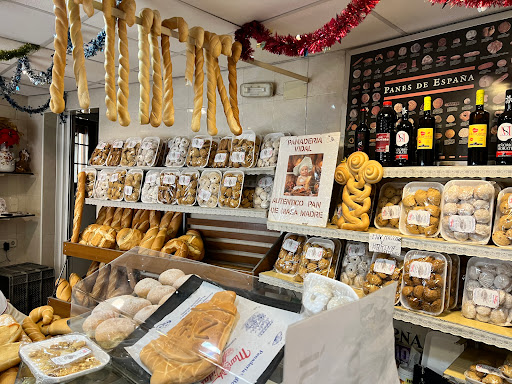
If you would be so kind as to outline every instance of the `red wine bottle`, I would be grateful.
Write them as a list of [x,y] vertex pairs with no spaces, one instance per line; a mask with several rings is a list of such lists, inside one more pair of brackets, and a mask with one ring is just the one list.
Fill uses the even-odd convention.
[[370,130],[367,124],[367,108],[361,108],[360,113],[360,120],[355,132],[355,152],[361,151],[369,154]]
[[498,121],[497,141],[496,160],[496,165],[512,165],[512,89],[506,90],[505,107],[504,112],[499,116]]
[[415,142],[414,133],[414,126],[409,120],[408,110],[405,106],[402,110],[402,117],[398,122],[396,126],[395,141],[395,166],[408,166],[413,164],[413,158],[414,150],[413,143]]
[[427,95],[424,99],[424,114],[419,118],[416,140],[416,157],[418,166],[431,166],[435,164],[436,155],[434,135],[435,127],[435,120],[431,113],[431,97]]
[[375,160],[381,163],[382,166],[392,166],[394,161],[394,151],[395,143],[394,131],[396,120],[396,114],[392,107],[392,101],[385,101],[382,110],[377,114],[376,129],[376,139]]
[[469,122],[468,151],[468,165],[486,165],[488,158],[488,139],[489,113],[484,110],[484,99],[485,91],[481,89],[476,92],[476,111],[471,112]]

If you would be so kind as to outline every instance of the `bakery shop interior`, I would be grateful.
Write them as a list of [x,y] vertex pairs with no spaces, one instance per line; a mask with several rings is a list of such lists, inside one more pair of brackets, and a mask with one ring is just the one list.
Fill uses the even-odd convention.
[[0,0],[0,384],[50,383],[253,384],[363,384],[512,383],[512,76],[512,0],[298,0],[294,1],[104,0]]

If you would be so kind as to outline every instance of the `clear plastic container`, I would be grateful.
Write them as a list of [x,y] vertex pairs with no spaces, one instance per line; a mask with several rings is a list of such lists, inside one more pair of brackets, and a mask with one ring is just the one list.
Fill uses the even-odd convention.
[[143,175],[143,171],[139,169],[130,169],[127,174],[125,181],[124,192],[124,197],[125,201],[130,202],[136,202],[140,199],[141,190]]
[[191,206],[195,204],[196,200],[196,196],[199,177],[199,171],[187,171],[181,173],[178,180],[177,191],[176,195],[178,204],[180,205]]
[[247,168],[255,166],[257,163],[257,157],[259,154],[259,149],[261,141],[261,138],[252,131],[248,130],[242,134],[233,138],[229,166],[235,168],[243,167]]
[[162,138],[160,144],[159,151],[155,165],[157,167],[164,167],[165,165],[166,158],[168,154],[169,149],[169,145],[168,145],[170,138]]
[[340,281],[354,288],[362,288],[368,272],[372,259],[372,255],[369,251],[368,247],[368,243],[357,242],[353,241],[348,241],[345,246],[345,254],[343,258]]
[[161,139],[158,137],[147,137],[142,140],[140,147],[140,150],[138,154],[137,161],[137,166],[144,166],[153,167],[156,163],[159,155]]
[[120,164],[118,165],[125,167],[132,167],[136,166],[138,153],[139,153],[142,140],[140,137],[130,137],[125,141],[123,149],[121,156]]
[[141,201],[144,203],[158,203],[158,197],[160,182],[160,171],[148,171],[146,174],[143,187],[141,193]]
[[168,143],[169,150],[166,157],[165,162],[165,167],[182,167],[185,163],[189,149],[190,145],[190,139],[182,136],[178,136],[173,139],[170,139]]
[[127,170],[123,169],[119,169],[112,172],[108,182],[108,187],[107,196],[109,200],[114,201],[119,201],[123,200],[124,196],[124,189],[125,181],[127,173]]
[[512,294],[508,293],[512,290],[512,262],[474,257],[469,260],[467,265],[462,305],[462,315],[467,318],[503,326],[512,326]]
[[97,173],[95,168],[86,167],[84,170],[86,177],[85,194],[86,198],[93,198],[94,196],[94,188],[96,180],[96,175]]
[[396,256],[374,252],[369,270],[369,271],[363,284],[363,292],[367,295],[374,292],[383,287],[391,283],[396,281],[398,284],[395,299],[395,305],[399,303],[400,299],[400,282],[402,278],[403,264],[405,253],[403,252],[401,256]]
[[158,197],[158,202],[164,204],[175,204],[177,200],[176,199],[176,195],[177,185],[180,173],[176,171],[161,171],[159,176]]
[[262,143],[258,161],[257,164],[258,167],[272,167],[277,165],[277,162],[280,144],[280,139],[289,134],[283,133],[270,133],[265,136]]
[[508,187],[499,192],[497,199],[497,206],[492,237],[494,243],[498,246],[512,248],[512,187]]
[[100,140],[97,145],[91,156],[90,160],[89,161],[89,165],[96,166],[101,166],[105,165],[112,146],[112,144],[108,141],[106,141]]
[[97,175],[94,191],[94,197],[97,199],[103,200],[107,200],[109,187],[109,180],[112,174],[112,171],[105,170],[101,170]]
[[464,373],[466,383],[474,384],[489,383],[497,384],[506,383],[510,383],[512,380],[507,379],[500,369],[494,367],[490,365],[490,361],[482,360],[471,365]]
[[[192,167],[205,167],[209,164],[210,153],[212,149],[213,138],[209,136],[204,136],[198,135],[193,138],[189,147],[187,158],[187,166]],[[216,148],[216,144],[214,147]]]
[[272,196],[272,191],[274,180],[273,176],[263,175],[259,175],[257,179],[255,191],[254,202],[254,208],[268,209],[269,207]]
[[279,273],[289,276],[294,276],[297,274],[303,248],[307,241],[307,237],[299,234],[287,233],[284,238],[278,257],[274,265],[274,270]]
[[199,180],[198,190],[197,195],[197,201],[200,207],[205,207],[212,208],[216,207],[219,199],[219,195],[221,187],[222,173],[219,171],[213,170],[203,171]]
[[403,189],[407,183],[389,182],[391,183],[386,183],[381,187],[377,204],[376,215],[374,219],[374,224],[376,228],[381,229],[385,228],[388,229],[399,230],[399,221],[402,209],[402,199]]
[[241,200],[243,187],[244,183],[244,173],[240,171],[226,171],[223,176],[220,193],[219,200],[219,206],[229,208],[238,208],[240,204]]
[[436,316],[444,312],[447,290],[448,263],[452,264],[450,258],[449,263],[446,257],[440,253],[411,250],[405,256],[400,299],[403,306],[411,310],[427,314]]
[[327,276],[329,272],[333,259],[335,249],[335,245],[332,240],[323,238],[309,238],[305,244],[302,252],[301,259],[295,280],[301,282],[305,279],[306,275],[310,273],[315,273]]
[[241,208],[254,208],[253,201],[254,203],[255,187],[251,187],[245,186],[244,187],[242,194],[242,199],[240,205]]
[[22,345],[19,352],[20,358],[28,367],[36,379],[37,383],[48,384],[67,382],[77,378],[103,369],[110,361],[110,356],[91,340],[86,336],[76,333],[55,337],[37,342]]
[[106,165],[112,167],[118,166],[120,163],[123,150],[124,142],[120,139],[116,139],[112,141],[112,147],[109,154],[107,158]]
[[449,281],[450,279],[450,289],[449,302],[447,308],[449,309],[453,309],[457,306],[458,302],[459,287],[460,273],[460,258],[458,255],[450,254],[446,257],[450,257],[452,266]]
[[441,234],[444,239],[451,242],[460,242],[480,244],[487,244],[491,235],[492,214],[494,206],[494,200],[495,190],[492,184],[486,181],[468,180],[454,180],[448,182],[445,186],[443,194],[443,206],[441,218]]
[[213,162],[212,167],[215,168],[226,168],[229,164],[230,155],[232,147],[232,143],[233,137],[231,136],[226,136],[220,140]]
[[400,233],[407,235],[431,237],[438,237],[441,228],[439,223],[442,207],[442,199],[443,185],[436,182],[411,182],[404,187],[402,197],[402,207],[399,224]]

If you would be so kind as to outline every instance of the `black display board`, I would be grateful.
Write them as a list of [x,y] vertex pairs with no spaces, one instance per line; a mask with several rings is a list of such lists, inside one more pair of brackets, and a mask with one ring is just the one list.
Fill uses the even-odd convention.
[[375,150],[375,134],[376,116],[382,107],[383,102],[389,100],[393,102],[395,111],[400,112],[403,105],[409,105],[410,117],[417,122],[422,110],[424,96],[432,96],[432,111],[436,120],[436,138],[438,159],[446,163],[466,161],[469,118],[470,112],[475,109],[476,90],[482,88],[486,93],[485,109],[491,113],[491,129],[490,158],[494,158],[496,142],[496,125],[497,115],[504,109],[505,92],[511,85],[509,74],[511,63],[511,30],[512,18],[458,30],[351,56],[345,143],[345,155],[354,152],[354,135],[360,109],[367,106],[369,113],[369,124],[371,128],[370,157]]

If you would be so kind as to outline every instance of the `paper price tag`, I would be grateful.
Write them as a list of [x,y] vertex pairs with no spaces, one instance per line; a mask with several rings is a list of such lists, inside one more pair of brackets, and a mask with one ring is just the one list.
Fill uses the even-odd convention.
[[206,201],[210,199],[211,195],[211,192],[207,190],[201,189],[198,193],[198,197],[202,200]]
[[146,141],[142,143],[141,147],[146,150],[154,148],[153,147],[153,143],[150,141]]
[[164,184],[170,185],[174,185],[176,181],[176,176],[174,175],[164,175],[163,180],[162,180]]
[[480,372],[487,374],[492,374],[501,377],[503,377],[501,371],[498,369],[488,365],[482,364],[478,364],[476,365],[476,369],[479,373]]
[[113,183],[117,181],[118,181],[118,173],[113,173],[111,176],[109,181]]
[[225,162],[227,157],[227,153],[217,153],[214,158],[214,162],[217,163],[223,163]]
[[348,247],[347,251],[348,255],[353,256],[364,256],[365,252],[365,245],[361,243],[356,243],[358,244],[349,244]]
[[101,142],[97,144],[96,148],[102,150],[104,149],[107,143],[103,142]]
[[231,155],[231,161],[235,163],[237,163],[244,162],[245,158],[245,152],[233,152]]
[[107,180],[108,179],[108,175],[107,174],[102,172],[102,173],[99,174],[98,179],[99,182],[103,182]]
[[300,244],[299,242],[291,239],[287,239],[283,242],[282,247],[283,249],[289,252],[295,253],[297,250]]
[[273,181],[272,177],[264,177],[258,180],[258,186],[262,188],[266,188],[271,186],[273,185]]
[[156,182],[157,178],[157,174],[152,174],[148,175],[146,179],[146,183],[153,184]]
[[273,148],[266,148],[261,151],[260,156],[261,159],[267,159],[271,157],[272,157],[273,153]]
[[226,177],[225,176],[223,185],[226,187],[231,187],[235,186],[237,181],[237,177]]
[[121,140],[115,140],[112,147],[118,149],[123,147],[123,141]]
[[170,151],[168,154],[168,160],[171,161],[175,161],[179,160],[180,156],[180,152],[178,151]]
[[315,247],[311,247],[307,250],[306,254],[306,258],[311,260],[316,261],[321,260],[324,253],[324,249],[322,248]]
[[400,256],[401,252],[401,237],[398,236],[384,235],[373,233],[369,233],[369,252],[377,252]]
[[379,273],[383,273],[387,275],[391,275],[393,274],[396,267],[396,262],[395,260],[383,259],[378,259],[375,261],[374,268],[374,272]]
[[127,195],[131,195],[133,192],[133,187],[131,186],[125,186],[124,190],[124,194]]
[[186,186],[190,184],[191,178],[189,175],[180,175],[179,180],[179,184],[183,186]]
[[126,147],[130,149],[135,148],[135,147],[137,143],[138,142],[134,140],[130,140],[129,142],[128,140]]
[[203,147],[204,143],[204,139],[196,138],[195,137],[192,141],[192,147],[195,148],[199,149]]
[[475,305],[479,305],[484,306],[495,309],[499,307],[499,292],[495,290],[488,289],[482,288],[475,288],[473,291],[473,301]]
[[512,208],[512,194],[508,199],[508,207],[511,208]]
[[472,233],[475,233],[476,223],[474,216],[460,216],[454,215],[449,217],[449,229],[455,232]]
[[411,277],[415,277],[419,278],[426,279],[430,278],[432,269],[432,265],[431,264],[427,262],[413,261],[410,265],[410,269],[409,273]]
[[428,211],[422,210],[413,210],[408,213],[407,219],[407,223],[413,225],[425,226],[429,226],[430,224],[430,214]]
[[400,217],[401,211],[401,207],[398,205],[395,205],[391,206],[383,207],[381,212],[382,214],[382,218],[385,220],[396,219]]
[[81,359],[86,356],[88,356],[92,351],[88,348],[81,348],[81,349],[75,352],[65,355],[52,358],[51,359],[52,362],[57,365],[65,365],[70,364],[75,361]]

